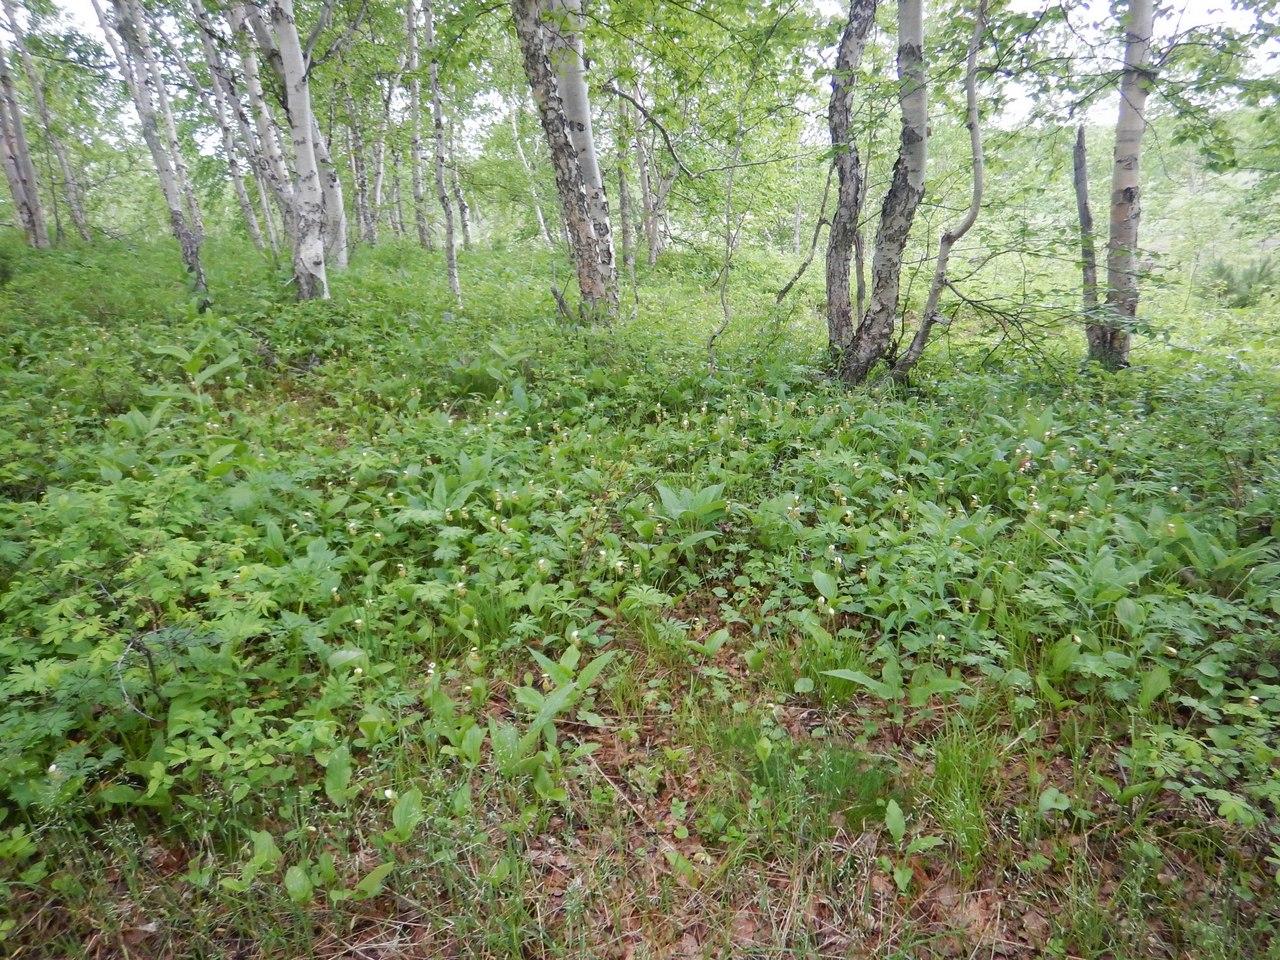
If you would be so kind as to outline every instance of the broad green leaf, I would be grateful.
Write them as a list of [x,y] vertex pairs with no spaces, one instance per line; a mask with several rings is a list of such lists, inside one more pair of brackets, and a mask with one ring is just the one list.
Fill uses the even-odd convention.
[[904,813],[896,800],[890,799],[886,805],[884,821],[887,829],[895,843],[901,844],[905,836],[906,824]]
[[1157,664],[1143,675],[1138,698],[1140,707],[1144,710],[1150,707],[1154,701],[1170,688],[1171,682],[1170,674],[1167,668],[1162,665]]
[[1050,785],[1043,790],[1038,802],[1038,809],[1041,814],[1046,814],[1052,811],[1067,811],[1071,805],[1071,800],[1054,786]]
[[838,591],[838,585],[836,579],[828,573],[819,569],[812,570],[812,578],[814,585],[822,596],[830,603],[836,598]]
[[1137,636],[1145,619],[1146,611],[1141,603],[1129,597],[1125,597],[1118,600],[1115,605],[1116,618],[1131,636]]
[[393,808],[392,815],[393,825],[400,834],[406,840],[423,818],[423,795],[421,789],[414,787],[399,796]]
[[396,865],[394,861],[377,866],[359,882],[354,889],[355,895],[354,899],[361,900],[370,898],[380,892],[386,879]]
[[615,651],[608,651],[596,657],[584,667],[579,673],[574,686],[579,693],[585,693],[608,664],[615,657]]
[[861,671],[854,671],[843,669],[821,671],[823,675],[853,682],[861,685],[882,699],[888,701],[897,700],[902,691],[869,676]]
[[909,888],[913,877],[913,873],[912,868],[908,865],[904,864],[894,868],[893,873],[894,882],[898,889],[899,893],[905,894]]
[[314,885],[308,873],[304,867],[295,864],[286,871],[284,878],[284,887],[290,899],[295,903],[301,905],[310,902],[314,889]]
[[280,859],[282,854],[275,842],[273,837],[268,831],[255,831],[251,834],[253,846],[253,863],[259,866],[274,866]]
[[338,806],[345,806],[349,798],[349,785],[352,773],[351,759],[349,750],[345,744],[338,747],[331,752],[326,769],[324,787],[326,795],[332,803]]

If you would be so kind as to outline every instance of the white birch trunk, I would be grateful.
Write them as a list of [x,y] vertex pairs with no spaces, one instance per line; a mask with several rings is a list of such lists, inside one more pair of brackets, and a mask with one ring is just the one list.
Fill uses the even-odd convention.
[[345,268],[349,261],[349,237],[342,183],[329,151],[327,141],[321,132],[317,119],[312,112],[312,140],[315,158],[320,172],[326,227],[326,257],[329,264],[339,269]]
[[3,0],[4,9],[14,40],[14,45],[22,61],[34,101],[44,129],[46,139],[57,160],[62,178],[63,190],[73,223],[81,240],[88,242],[92,240],[82,193],[77,179],[72,169],[65,147],[56,131],[54,121],[45,96],[43,81],[27,46],[25,37],[18,20],[13,0]]
[[[260,183],[270,190],[280,211],[284,229],[291,246],[296,238],[295,197],[291,178],[283,156],[278,128],[266,104],[257,57],[248,33],[243,5],[234,1],[229,8],[228,17],[233,36],[237,41],[248,115],[237,108],[236,114],[248,159]],[[230,101],[238,104],[226,69],[216,48],[206,37],[206,57],[211,64],[217,63]],[[191,0],[193,12],[205,35],[208,31],[200,0]]]
[[18,217],[30,246],[38,248],[48,248],[50,243],[39,193],[39,184],[26,137],[21,113],[8,65],[8,52],[0,44],[0,112],[4,113],[0,121],[4,143],[4,163]]
[[367,163],[361,125],[354,100],[348,91],[345,95],[345,103],[348,115],[349,147],[349,159],[355,195],[354,198],[356,226],[361,241],[371,245],[377,242],[376,226],[370,207],[370,193]]
[[857,75],[865,50],[866,40],[874,24],[877,0],[852,0],[846,24],[838,46],[828,110],[828,125],[834,151],[833,163],[837,178],[837,196],[829,233],[826,260],[826,291],[828,306],[828,346],[834,358],[840,358],[851,348],[854,339],[855,317],[850,288],[850,258],[855,248],[865,176],[853,126],[853,110]]
[[313,114],[309,81],[291,0],[269,0],[265,8],[273,33],[284,83],[295,168],[295,212],[294,273],[299,299],[327,299],[329,295],[327,275],[325,232],[325,201],[314,137],[318,131]]
[[651,181],[649,159],[644,143],[640,126],[636,123],[634,137],[636,160],[642,210],[642,228],[646,242],[648,267],[654,267],[661,251],[661,246],[654,192]]
[[542,9],[538,0],[512,0],[513,19],[520,45],[524,69],[538,110],[549,152],[562,209],[562,220],[573,256],[582,300],[581,309],[586,319],[607,321],[618,312],[617,280],[611,257],[606,260],[600,256],[600,248],[588,210],[587,194],[577,152],[570,138],[569,123],[550,62]]
[[898,65],[902,122],[898,154],[889,189],[884,199],[872,262],[869,303],[850,344],[841,357],[841,376],[848,384],[861,384],[888,352],[896,320],[904,251],[919,203],[923,196],[927,155],[927,90],[923,48],[923,0],[898,0]]
[[428,59],[428,82],[432,113],[434,156],[434,175],[437,197],[440,203],[444,221],[444,249],[449,286],[454,298],[461,304],[462,297],[457,265],[457,243],[452,205],[446,180],[446,158],[444,118],[439,84],[438,63],[432,0],[423,0],[424,30],[424,43]]
[[458,219],[463,241],[463,248],[469,252],[472,248],[471,215],[470,208],[462,192],[458,170],[458,160],[453,132],[453,126],[450,122],[448,130],[449,172],[452,191],[458,213]]
[[235,195],[240,206],[250,238],[259,251],[265,251],[266,246],[257,216],[241,175],[240,162],[235,133],[231,125],[225,95],[211,66],[211,84],[208,90],[187,64],[182,53],[167,35],[158,21],[152,20],[149,27],[166,47],[187,84],[196,95],[218,128],[224,157]]
[[198,292],[206,291],[207,285],[200,254],[201,236],[189,220],[185,202],[172,160],[161,135],[155,107],[143,68],[139,34],[140,26],[131,16],[127,4],[120,0],[113,0],[118,21],[113,25],[107,18],[97,0],[91,0],[102,29],[128,87],[138,115],[141,132],[150,152],[170,218],[171,229],[180,247],[183,261],[192,277],[194,289]]
[[424,169],[424,156],[421,127],[421,83],[419,75],[420,65],[418,43],[418,14],[415,0],[407,0],[405,13],[407,45],[407,65],[409,106],[411,183],[414,218],[419,244],[428,251],[432,251],[434,246],[427,214]]
[[1127,367],[1131,340],[1129,327],[1136,318],[1139,295],[1138,284],[1138,238],[1140,219],[1140,165],[1142,141],[1145,128],[1145,107],[1149,89],[1148,65],[1154,28],[1154,0],[1131,0],[1126,20],[1124,66],[1120,87],[1120,106],[1117,124],[1110,208],[1110,236],[1107,253],[1106,324],[1090,324],[1087,332],[1090,359],[1110,369]]
[[127,9],[127,20],[133,27],[136,45],[135,56],[140,57],[144,85],[149,86],[154,101],[156,114],[182,198],[189,225],[201,243],[204,238],[204,227],[199,205],[180,144],[165,82],[148,35],[148,22],[139,0],[112,0],[118,11]]
[[958,223],[944,232],[940,239],[934,274],[919,327],[907,350],[893,366],[894,377],[904,378],[920,359],[936,324],[945,322],[938,311],[941,294],[947,282],[947,268],[952,248],[973,226],[979,216],[985,185],[985,163],[977,91],[978,53],[986,25],[987,0],[978,0],[974,26],[967,51],[965,80],[966,102],[966,121],[970,136],[972,168],[970,205]]
[[539,234],[548,248],[553,247],[554,243],[548,230],[543,212],[535,175],[532,167],[522,145],[518,119],[519,113],[518,107],[512,107],[509,113],[510,122],[516,155],[529,181],[530,189],[530,195],[539,230]]
[[[1092,319],[1098,308],[1098,269],[1093,215],[1090,202],[1086,137],[1086,129],[1083,124],[1078,127],[1077,136],[1073,150],[1073,183],[1077,206],[1081,251],[1082,289],[1082,302],[1086,318]],[[1093,328],[1103,337],[1109,332],[1104,328]],[[1088,342],[1093,348],[1093,339]]]
[[597,259],[605,272],[616,295],[616,272],[611,223],[605,187],[598,159],[592,124],[581,30],[582,14],[580,0],[549,0],[549,12],[544,18],[550,40],[548,48],[559,94],[565,115],[570,140],[577,154],[586,198],[587,213],[591,220],[597,248]]

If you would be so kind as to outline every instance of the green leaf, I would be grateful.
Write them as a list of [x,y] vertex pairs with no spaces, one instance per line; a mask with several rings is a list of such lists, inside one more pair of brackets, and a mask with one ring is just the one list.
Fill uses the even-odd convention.
[[463,735],[458,749],[460,754],[470,767],[478,766],[480,761],[481,749],[485,736],[485,730],[473,724]]
[[240,358],[238,353],[232,353],[217,363],[200,371],[192,376],[192,380],[198,388],[210,379],[225,370],[239,363]]
[[1140,707],[1145,711],[1160,696],[1170,688],[1171,678],[1168,669],[1162,665],[1157,664],[1143,675],[1138,698]]
[[326,769],[324,787],[326,795],[332,803],[338,806],[345,806],[349,798],[349,785],[352,773],[351,759],[349,750],[345,744],[331,751]]
[[1042,792],[1037,806],[1041,814],[1047,814],[1051,811],[1065,811],[1071,808],[1071,800],[1054,786],[1050,785]]
[[896,844],[901,844],[905,836],[906,824],[904,813],[896,800],[890,799],[886,805],[884,821],[889,834]]
[[755,743],[754,748],[757,759],[763,764],[767,762],[773,750],[773,742],[767,737],[761,737]]
[[406,839],[423,819],[423,794],[419,788],[415,787],[399,796],[393,808],[392,815],[392,822],[402,839]]
[[301,865],[292,865],[286,872],[284,878],[284,887],[291,901],[300,905],[310,902],[314,889],[314,885],[307,871]]
[[814,585],[820,593],[829,603],[834,600],[838,592],[838,584],[834,577],[822,570],[815,568],[812,572],[812,578]]
[[945,842],[941,837],[930,835],[916,837],[907,845],[906,852],[909,855],[921,853],[925,852],[941,845]]
[[252,862],[259,867],[274,866],[281,858],[282,854],[275,842],[273,837],[268,831],[255,831],[251,834],[253,847]]
[[97,796],[101,801],[111,804],[125,804],[133,802],[142,797],[142,791],[125,784],[114,784],[97,792]]
[[1115,607],[1116,618],[1131,636],[1137,636],[1145,619],[1146,612],[1142,604],[1128,597],[1124,597],[1116,602]]
[[913,877],[913,871],[909,865],[904,864],[893,869],[893,878],[900,894],[905,894],[909,888]]
[[385,881],[396,865],[394,861],[381,864],[376,867],[359,882],[354,889],[355,893],[354,899],[361,900],[368,899],[380,892]]
[[615,657],[615,651],[608,651],[590,661],[579,673],[573,687],[580,693],[585,693],[608,664]]
[[364,650],[352,649],[344,649],[333,652],[327,659],[327,665],[332,669],[337,669],[340,667],[359,662],[365,660],[367,655]]
[[882,699],[888,701],[897,700],[901,693],[901,689],[874,679],[861,671],[852,671],[844,669],[822,671],[822,675],[853,682],[861,685]]

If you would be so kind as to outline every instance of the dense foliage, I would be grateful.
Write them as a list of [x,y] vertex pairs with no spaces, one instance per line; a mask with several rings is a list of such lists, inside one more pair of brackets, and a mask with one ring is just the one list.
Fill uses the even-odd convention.
[[464,256],[469,307],[456,309],[436,258],[396,243],[362,253],[326,303],[295,303],[281,276],[225,245],[208,257],[218,303],[203,315],[184,289],[172,250],[101,245],[38,253],[10,247],[0,301],[0,617],[1,936],[23,956],[280,956],[394,948],[401,956],[666,956],[812,954],[954,955],[993,945],[1050,956],[1260,956],[1274,949],[1280,861],[1280,590],[1280,400],[1276,343],[1254,333],[1258,313],[1208,308],[1180,324],[1177,347],[1147,340],[1124,375],[1081,374],[1076,343],[1039,342],[1034,357],[990,350],[959,330],[914,385],[847,394],[815,369],[824,334],[810,286],[781,314],[772,296],[789,271],[760,254],[740,258],[731,295],[759,325],[732,327],[708,376],[704,341],[720,310],[704,258],[671,252],[642,277],[639,316],[611,330],[566,326],[546,289],[552,258],[524,246]]

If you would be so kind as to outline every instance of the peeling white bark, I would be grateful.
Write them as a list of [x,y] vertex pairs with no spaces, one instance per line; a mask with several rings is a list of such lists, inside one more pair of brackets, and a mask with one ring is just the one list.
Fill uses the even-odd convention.
[[1140,166],[1142,139],[1145,128],[1145,107],[1149,89],[1148,65],[1154,28],[1154,0],[1131,0],[1126,20],[1124,71],[1121,78],[1119,115],[1117,123],[1110,209],[1110,234],[1107,257],[1106,323],[1090,325],[1087,331],[1090,359],[1112,369],[1127,367],[1130,344],[1129,326],[1136,317],[1139,297],[1138,282],[1138,239],[1140,219]]

